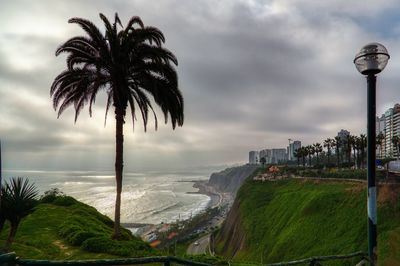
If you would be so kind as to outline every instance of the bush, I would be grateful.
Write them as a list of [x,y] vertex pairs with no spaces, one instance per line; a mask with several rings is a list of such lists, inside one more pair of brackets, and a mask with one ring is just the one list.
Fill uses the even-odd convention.
[[229,265],[229,264],[225,258],[220,256],[212,256],[204,254],[200,254],[202,255],[185,255],[184,258],[190,260],[194,261],[199,262],[205,263],[213,265]]
[[97,237],[100,235],[92,232],[84,231],[77,231],[70,235],[70,236],[67,240],[69,243],[75,246],[79,246],[80,245],[86,240],[90,238]]
[[55,200],[51,203],[58,206],[70,206],[79,202],[77,200],[70,196],[59,196],[55,198]]
[[86,240],[82,243],[81,248],[87,251],[97,253],[106,253],[119,256],[128,256],[137,257],[144,256],[154,253],[150,246],[146,243],[142,241],[138,240],[124,241],[117,241],[103,236],[101,237],[93,237]]
[[64,196],[64,193],[60,190],[57,188],[52,188],[49,190],[44,192],[44,193],[40,198],[40,202],[43,203],[52,203],[57,197]]

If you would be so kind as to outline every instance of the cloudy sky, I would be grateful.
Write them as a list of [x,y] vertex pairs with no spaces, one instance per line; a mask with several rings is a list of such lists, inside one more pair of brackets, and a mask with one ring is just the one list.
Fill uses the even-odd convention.
[[289,138],[301,140],[303,144],[311,144],[333,136],[342,128],[350,130],[355,135],[366,131],[366,81],[356,70],[352,62],[354,56],[364,44],[375,41],[384,43],[392,57],[385,71],[378,76],[377,109],[379,114],[400,100],[400,4],[397,0],[340,0],[332,1],[296,0],[128,0],[112,1],[42,0],[34,1],[2,0],[0,4],[0,133],[3,147],[3,164],[6,169],[55,170],[112,170],[114,162],[114,122],[111,114],[104,128],[104,94],[100,94],[92,118],[84,110],[75,125],[71,108],[58,119],[52,108],[49,89],[54,77],[65,68],[65,57],[54,55],[56,48],[70,37],[83,34],[78,25],[66,23],[70,17],[80,17],[90,19],[101,28],[100,12],[111,18],[117,11],[124,24],[132,16],[139,15],[146,25],[157,26],[166,36],[166,47],[175,53],[179,61],[178,71],[180,88],[185,98],[185,125],[173,131],[170,125],[161,126],[157,132],[150,128],[145,134],[139,119],[133,131],[130,117],[125,127],[125,169],[132,171],[238,163],[247,161],[249,150],[286,147]]

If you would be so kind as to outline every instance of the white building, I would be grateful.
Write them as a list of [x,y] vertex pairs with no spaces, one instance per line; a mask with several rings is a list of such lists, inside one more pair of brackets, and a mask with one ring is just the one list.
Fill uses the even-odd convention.
[[257,151],[250,151],[249,154],[249,164],[258,164],[259,160],[259,152]]
[[272,149],[272,154],[271,163],[279,163],[285,161],[286,161],[287,156],[286,151],[286,149]]
[[265,158],[265,162],[268,164],[270,164],[272,160],[272,150],[270,149],[264,149],[260,151],[259,152],[259,158],[261,161],[261,158]]

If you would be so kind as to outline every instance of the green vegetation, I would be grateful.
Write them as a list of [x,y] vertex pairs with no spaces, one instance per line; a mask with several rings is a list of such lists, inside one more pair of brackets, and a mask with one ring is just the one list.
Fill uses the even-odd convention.
[[[366,193],[365,184],[327,181],[295,180],[284,180],[273,182],[259,182],[248,180],[238,192],[239,209],[236,223],[230,227],[240,225],[244,232],[245,242],[235,255],[235,261],[248,261],[269,263],[294,260],[308,257],[338,254],[345,254],[367,250],[367,226]],[[400,215],[399,188],[385,186],[380,188],[378,219],[378,231],[379,265],[396,265],[400,263]],[[222,251],[226,247],[234,245],[234,243],[227,241],[228,236],[224,236],[217,244],[217,251]],[[232,248],[224,254],[232,256]],[[355,265],[356,260],[349,260],[350,265]],[[347,265],[341,262],[336,265]]]
[[9,250],[17,232],[19,226],[22,220],[27,216],[34,211],[37,201],[38,190],[33,184],[29,183],[28,179],[20,177],[16,177],[18,178],[13,178],[4,184],[4,187],[1,188],[0,211],[0,234],[4,227],[6,221],[8,221],[10,225],[9,229],[9,233],[4,245],[4,252],[10,251]]
[[[75,259],[92,259],[126,257],[137,257],[157,255],[159,253],[148,246],[148,244],[133,236],[129,230],[122,228],[121,233],[123,240],[119,241],[110,239],[113,232],[113,221],[106,216],[101,214],[94,208],[78,201],[71,197],[53,191],[42,197],[41,203],[37,205],[34,212],[25,218],[20,225],[14,242],[10,249],[16,252],[19,257],[26,259],[43,259],[52,260]],[[0,236],[0,244],[4,243],[6,236],[4,231]],[[7,222],[5,230],[10,226]]]
[[149,112],[154,115],[155,126],[157,130],[157,117],[150,99],[153,98],[155,104],[159,106],[167,123],[169,117],[173,128],[183,125],[184,116],[183,111],[183,97],[178,87],[177,74],[175,67],[178,63],[177,59],[173,53],[163,47],[165,40],[163,33],[155,27],[145,27],[141,19],[136,16],[132,17],[124,28],[116,12],[113,24],[100,12],[100,16],[105,26],[104,34],[93,23],[85,19],[77,18],[70,19],[68,23],[75,23],[85,31],[85,36],[77,36],[68,40],[57,49],[56,54],[67,53],[67,69],[62,72],[55,78],[50,91],[53,101],[53,107],[58,110],[58,117],[71,105],[75,108],[75,122],[80,112],[87,103],[89,107],[89,113],[92,114],[92,106],[96,100],[97,93],[103,91],[107,94],[106,117],[110,107],[114,108],[116,124],[116,187],[117,195],[115,205],[115,219],[113,239],[121,239],[122,235],[120,228],[120,216],[123,164],[123,129],[127,109],[131,109],[132,121],[136,122],[136,113],[140,112],[146,132]]

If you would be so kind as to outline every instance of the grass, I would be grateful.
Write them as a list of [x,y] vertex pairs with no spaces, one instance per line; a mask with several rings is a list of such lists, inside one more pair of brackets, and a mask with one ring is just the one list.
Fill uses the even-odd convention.
[[[347,254],[359,251],[367,251],[367,226],[366,193],[365,184],[325,181],[284,180],[275,182],[257,182],[249,180],[243,185],[238,194],[238,199],[240,203],[240,213],[241,223],[246,235],[246,244],[235,257],[235,261],[249,261],[258,262],[262,259],[264,263],[271,263],[311,257],[338,254]],[[400,204],[398,200],[396,204],[385,202],[380,204],[378,212],[378,238],[379,265],[400,265]],[[348,260],[349,265],[354,265],[357,260]],[[337,265],[347,265],[342,262]]]
[[[123,228],[122,230],[124,241],[115,241],[111,240],[111,236],[113,228],[113,221],[107,217],[101,214],[94,208],[67,196],[62,196],[58,199],[51,203],[42,203],[38,205],[33,213],[23,220],[18,230],[15,241],[12,246],[12,251],[15,251],[19,257],[25,259],[67,260],[74,259],[96,259],[126,257],[137,257],[154,255],[158,253],[141,240],[133,236],[127,229]],[[6,227],[0,236],[0,246],[4,245],[4,241],[8,232],[8,227]]]

